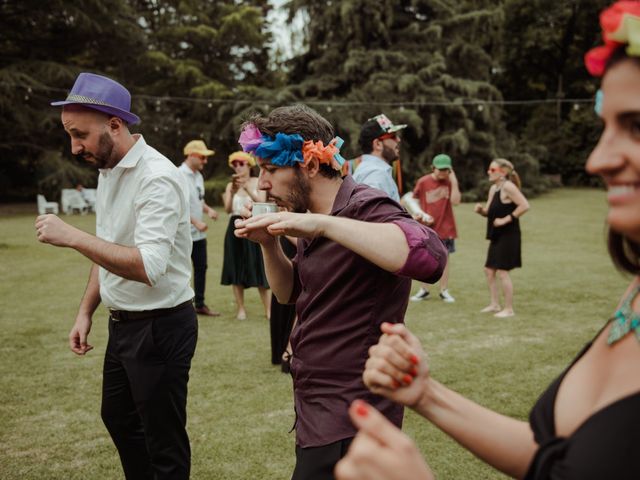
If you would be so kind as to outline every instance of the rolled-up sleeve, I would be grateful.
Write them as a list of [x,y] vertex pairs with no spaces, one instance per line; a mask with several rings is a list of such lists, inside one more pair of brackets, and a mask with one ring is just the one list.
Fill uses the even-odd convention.
[[434,283],[439,280],[443,272],[447,262],[447,252],[446,248],[435,232],[431,229],[415,221],[407,219],[393,221],[404,233],[409,249],[409,253],[406,261],[402,268],[395,272],[393,272],[397,275],[403,276],[427,283]]
[[152,286],[156,285],[159,279],[166,274],[169,258],[174,245],[181,212],[184,206],[180,186],[171,178],[160,176],[151,178],[143,186],[134,207],[136,212],[135,245],[140,251],[147,276]]

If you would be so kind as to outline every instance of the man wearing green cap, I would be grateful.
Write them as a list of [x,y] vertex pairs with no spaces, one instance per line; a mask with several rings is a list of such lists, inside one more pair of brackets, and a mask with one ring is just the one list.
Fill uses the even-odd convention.
[[[447,154],[439,154],[432,159],[432,172],[420,178],[415,187],[413,193],[414,198],[419,199],[420,207],[426,215],[415,215],[416,219],[435,230],[446,247],[449,254],[455,252],[455,239],[457,235],[455,220],[452,207],[460,203],[461,197],[457,179],[452,167],[452,160]],[[449,263],[449,256],[440,283],[440,297],[444,302],[452,303],[456,300],[448,293]],[[423,283],[420,289],[410,300],[419,301],[426,299],[430,293]]]

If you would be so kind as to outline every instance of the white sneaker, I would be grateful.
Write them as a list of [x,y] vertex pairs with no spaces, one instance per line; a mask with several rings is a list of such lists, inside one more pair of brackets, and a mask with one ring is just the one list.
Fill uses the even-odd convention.
[[420,288],[418,292],[409,299],[412,301],[421,301],[426,299],[430,295],[429,291],[423,288]]
[[447,303],[453,303],[455,302],[455,298],[450,295],[448,291],[449,290],[442,290],[439,295],[442,300]]

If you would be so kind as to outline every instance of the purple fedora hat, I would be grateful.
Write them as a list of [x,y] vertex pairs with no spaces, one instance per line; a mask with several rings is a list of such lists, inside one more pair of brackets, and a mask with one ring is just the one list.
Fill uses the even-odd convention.
[[131,102],[131,97],[129,91],[123,86],[117,82],[109,78],[91,73],[80,73],[75,82],[70,93],[64,101],[51,102],[51,106],[59,106],[75,104],[103,112],[107,114],[119,117],[129,124],[136,124],[140,122],[140,118],[136,115],[130,112]]

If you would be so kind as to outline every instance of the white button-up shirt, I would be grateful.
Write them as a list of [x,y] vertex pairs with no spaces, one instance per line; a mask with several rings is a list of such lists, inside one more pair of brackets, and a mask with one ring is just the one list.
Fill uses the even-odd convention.
[[147,276],[152,286],[123,278],[100,267],[99,272],[101,301],[107,308],[130,311],[139,311],[173,307],[192,298],[193,292],[190,286],[192,242],[190,232],[189,204],[185,192],[184,177],[172,162],[152,147],[148,146],[141,135],[134,135],[137,141],[113,169],[101,169],[98,182],[96,209],[96,235],[105,240],[122,246],[135,247],[140,251]]
[[[200,221],[202,221],[204,204],[204,180],[202,174],[198,171],[192,170],[184,161],[179,168],[181,172],[185,177],[188,188],[187,192],[190,210],[190,217]],[[191,234],[193,242],[206,238],[206,233],[200,231],[191,223]]]
[[358,183],[365,184],[383,191],[391,198],[397,202],[401,201],[400,200],[398,189],[396,184],[393,179],[390,165],[382,159],[374,155],[364,154],[361,162],[356,169],[353,175],[353,179]]

